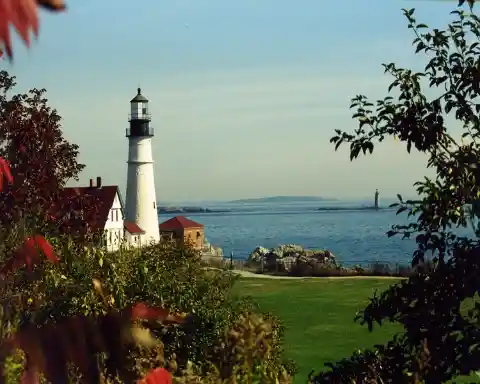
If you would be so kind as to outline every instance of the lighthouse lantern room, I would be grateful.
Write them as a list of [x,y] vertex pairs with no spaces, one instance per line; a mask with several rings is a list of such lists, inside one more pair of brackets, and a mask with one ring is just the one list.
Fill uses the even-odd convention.
[[129,116],[130,127],[125,131],[129,142],[128,159],[127,185],[125,211],[125,220],[136,223],[145,233],[143,237],[145,243],[157,243],[160,239],[155,187],[153,166],[152,147],[151,145],[154,134],[153,128],[149,126],[151,119],[148,106],[148,101],[141,93],[141,89],[138,87],[138,93],[131,101],[131,112]]
[[136,96],[130,101],[131,107],[131,111],[129,115],[130,128],[127,128],[126,137],[135,136],[154,136],[153,128],[148,125],[151,120],[151,116],[149,112],[148,104],[148,100],[141,94],[141,90],[142,89],[138,88]]

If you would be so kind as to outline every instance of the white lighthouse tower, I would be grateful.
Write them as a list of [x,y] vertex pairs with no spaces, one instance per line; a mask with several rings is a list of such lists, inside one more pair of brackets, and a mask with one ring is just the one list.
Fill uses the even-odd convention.
[[143,239],[143,243],[158,243],[160,239],[158,216],[157,212],[151,141],[154,135],[154,130],[149,125],[151,118],[148,108],[148,101],[141,93],[141,89],[138,87],[138,93],[131,101],[131,112],[129,118],[130,127],[126,131],[126,136],[129,142],[127,184],[125,211],[125,220],[136,223],[144,232]]

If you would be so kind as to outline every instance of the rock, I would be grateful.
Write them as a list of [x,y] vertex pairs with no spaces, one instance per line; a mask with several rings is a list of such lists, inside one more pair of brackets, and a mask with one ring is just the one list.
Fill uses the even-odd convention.
[[266,248],[259,246],[252,251],[248,257],[248,262],[257,263],[261,263],[262,258],[269,253],[270,250]]
[[285,257],[277,260],[277,267],[278,272],[288,272],[297,261],[298,258],[294,256],[287,256]]
[[280,245],[271,249],[259,246],[254,249],[250,254],[248,258],[248,263],[253,264],[261,264],[263,259],[263,266],[264,270],[269,271],[287,272],[291,271],[293,267],[298,267],[299,265],[303,265],[307,267],[315,267],[336,268],[338,267],[334,256],[329,250],[305,250],[302,246],[294,244],[287,244],[285,245]]
[[211,248],[212,246],[212,251],[216,257],[218,257],[223,258],[224,256],[222,248],[221,248],[217,246],[213,246],[212,244]]
[[207,257],[211,257],[222,258],[224,257],[222,248],[210,244],[208,240],[205,237],[204,242],[204,246],[202,250],[201,251],[202,256]]

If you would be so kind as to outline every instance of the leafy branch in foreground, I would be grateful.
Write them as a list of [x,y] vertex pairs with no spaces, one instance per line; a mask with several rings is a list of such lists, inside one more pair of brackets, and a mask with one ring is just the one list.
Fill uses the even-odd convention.
[[[149,330],[142,327],[140,321],[149,321],[180,324],[185,322],[185,315],[181,314],[176,315],[161,307],[149,307],[141,302],[119,311],[109,305],[100,282],[94,278],[93,287],[102,298],[107,307],[111,308],[109,312],[100,316],[83,316],[79,315],[41,326],[28,322],[21,324],[19,329],[11,336],[3,340],[0,345],[0,383],[5,383],[4,367],[6,359],[17,350],[22,350],[25,356],[25,363],[21,383],[32,384],[40,383],[41,373],[52,383],[68,383],[70,364],[75,364],[82,376],[82,383],[102,383],[103,379],[98,360],[101,354],[107,355],[107,373],[113,377],[117,377],[126,382],[134,380],[130,371],[124,368],[129,346],[138,345],[149,348],[157,345],[158,341],[151,335]],[[55,264],[60,262],[51,245],[43,236],[35,235],[26,239],[2,268],[3,285],[7,284],[13,274],[25,266],[29,272],[42,263],[42,254],[49,261]],[[0,176],[6,178],[9,183],[14,181],[7,161],[0,157],[1,172]]]
[[0,0],[0,41],[4,46],[8,58],[13,59],[13,53],[10,32],[10,26],[14,27],[26,45],[29,46],[30,42],[30,32],[33,31],[34,35],[38,36],[39,27],[38,12],[38,7],[55,12],[62,11],[66,8],[63,0]]
[[136,324],[137,320],[163,321],[183,323],[185,318],[178,316],[171,316],[168,311],[161,308],[151,308],[139,304],[121,311],[113,310],[106,315],[84,317],[79,315],[55,324],[50,324],[39,327],[32,325],[24,327],[7,340],[2,343],[0,350],[0,364],[4,364],[7,356],[12,355],[15,348],[24,351],[26,361],[22,378],[22,382],[34,383],[39,382],[41,372],[50,383],[63,383],[68,382],[70,364],[75,364],[82,376],[82,382],[89,383],[101,383],[103,379],[98,362],[100,354],[107,354],[107,371],[111,377],[118,377],[124,382],[132,382],[136,379],[128,370],[124,369],[129,346],[139,345],[143,347],[153,347],[159,343],[151,336],[149,331]]
[[[417,266],[425,262],[427,257],[432,258],[433,269],[419,273],[373,297],[357,319],[372,330],[375,322],[393,321],[404,325],[404,334],[395,338],[385,346],[376,346],[374,350],[362,352],[330,366],[330,370],[319,374],[311,379],[313,383],[363,381],[375,383],[396,383],[445,382],[459,375],[467,375],[480,369],[480,305],[478,301],[480,290],[480,245],[479,241],[480,171],[478,164],[480,156],[480,102],[480,19],[473,13],[456,10],[452,13],[455,17],[446,30],[430,29],[426,25],[417,22],[412,9],[403,11],[409,28],[414,32],[415,53],[425,55],[428,61],[422,73],[400,68],[394,63],[384,64],[385,73],[393,77],[388,96],[373,103],[361,94],[352,100],[353,118],[358,120],[358,127],[352,134],[338,130],[331,140],[337,148],[345,143],[349,143],[351,161],[362,154],[372,153],[376,145],[391,136],[404,143],[408,152],[417,151],[425,154],[428,160],[427,166],[435,171],[437,177],[415,182],[418,199],[405,201],[399,194],[398,213],[404,212],[415,221],[405,225],[394,225],[387,236],[415,237],[417,248],[413,254],[412,265]],[[456,120],[458,127],[447,127],[448,115]]]

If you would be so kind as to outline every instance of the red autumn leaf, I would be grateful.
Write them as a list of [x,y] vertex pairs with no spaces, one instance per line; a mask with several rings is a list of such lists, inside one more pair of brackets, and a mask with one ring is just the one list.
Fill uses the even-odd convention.
[[171,375],[166,369],[162,368],[158,368],[153,370],[148,374],[143,379],[139,381],[139,384],[172,384],[172,377]]
[[30,40],[30,32],[33,32],[35,36],[38,36],[39,23],[38,16],[38,8],[39,6],[51,11],[59,11],[65,9],[65,5],[63,1],[57,0],[0,0],[0,43],[3,43],[7,56],[11,59],[13,55],[10,31],[10,26],[14,27],[26,45],[29,46]]
[[22,267],[26,265],[28,269],[32,269],[33,265],[40,263],[40,249],[49,261],[56,264],[59,262],[59,258],[54,252],[53,248],[49,242],[41,235],[34,235],[34,236],[27,238],[20,247],[14,253],[1,270],[0,274],[5,274]]
[[35,235],[34,237],[34,241],[40,248],[49,261],[56,264],[59,263],[59,259],[57,255],[55,253],[52,246],[43,236],[39,235]]
[[24,370],[21,376],[20,381],[21,384],[40,384],[40,373],[37,365],[31,363],[31,360],[27,355]]
[[4,44],[7,55],[11,59],[13,55],[11,38],[9,29],[11,24],[15,28],[26,45],[28,46],[30,41],[30,33],[32,30],[36,37],[38,34],[38,10],[35,0],[0,0],[0,41]]
[[7,181],[7,182],[12,183],[13,179],[8,162],[4,158],[0,157],[0,192],[3,188],[3,181],[4,177]]
[[164,308],[160,307],[149,307],[143,303],[139,303],[130,308],[131,314],[131,319],[134,320],[138,319],[147,320],[158,320],[167,323],[171,323],[180,324],[185,322],[186,315],[180,314],[173,314],[168,310]]

